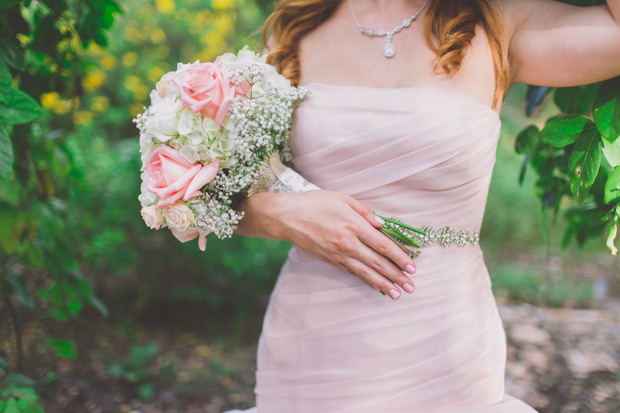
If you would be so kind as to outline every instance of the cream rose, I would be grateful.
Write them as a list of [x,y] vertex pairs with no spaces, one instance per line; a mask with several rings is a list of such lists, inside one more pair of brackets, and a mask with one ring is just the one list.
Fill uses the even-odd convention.
[[172,205],[163,208],[163,216],[166,220],[169,227],[180,231],[187,231],[193,222],[193,214],[191,210],[187,206],[187,205],[181,202],[179,202]]
[[141,209],[141,214],[144,221],[149,228],[154,229],[159,229],[164,223],[164,217],[162,213],[162,209],[152,205],[150,206],[146,206]]

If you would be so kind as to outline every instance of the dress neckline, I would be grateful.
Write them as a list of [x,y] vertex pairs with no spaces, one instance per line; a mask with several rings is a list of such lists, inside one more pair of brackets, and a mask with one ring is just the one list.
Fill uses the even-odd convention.
[[390,88],[364,86],[350,85],[341,85],[318,82],[311,82],[300,86],[302,86],[312,90],[316,87],[323,88],[329,88],[329,87],[342,89],[371,91],[371,93],[380,92],[396,92],[419,91],[423,91],[435,93],[444,93],[449,94],[478,105],[482,106],[494,114],[499,121],[500,117],[499,114],[489,106],[476,97],[465,92],[455,90],[429,87],[419,86],[414,86]]

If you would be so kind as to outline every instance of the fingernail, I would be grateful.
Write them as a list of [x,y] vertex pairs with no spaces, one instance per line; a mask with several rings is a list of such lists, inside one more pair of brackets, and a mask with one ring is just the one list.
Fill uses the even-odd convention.
[[403,289],[408,293],[412,293],[414,290],[414,286],[412,284],[408,283],[404,283],[403,285]]
[[375,285],[370,286],[375,290],[378,291],[380,291],[380,288]]
[[381,226],[385,225],[385,221],[381,218],[380,217],[375,215],[375,219]]
[[393,289],[390,289],[389,291],[389,295],[394,299],[395,299],[399,298],[400,294],[397,290]]
[[416,268],[410,264],[409,264],[405,267],[405,271],[409,274],[411,275],[415,274],[416,270]]

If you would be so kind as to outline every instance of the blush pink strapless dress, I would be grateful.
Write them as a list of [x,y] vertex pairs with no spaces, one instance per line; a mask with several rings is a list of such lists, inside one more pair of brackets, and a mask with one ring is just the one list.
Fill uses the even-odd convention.
[[[259,342],[255,390],[257,406],[246,412],[277,413],[490,412],[535,412],[530,406],[504,393],[505,336],[480,247],[424,246],[418,259],[414,294],[404,293],[395,301],[374,291],[357,278],[319,260],[293,246],[271,296]],[[312,93],[296,112],[291,143],[294,167],[302,175],[323,189],[346,192],[382,214],[396,216],[415,226],[443,227],[479,231],[482,220],[500,129],[500,119],[495,112],[475,98],[460,92],[427,88],[382,89],[316,84],[307,85]]]

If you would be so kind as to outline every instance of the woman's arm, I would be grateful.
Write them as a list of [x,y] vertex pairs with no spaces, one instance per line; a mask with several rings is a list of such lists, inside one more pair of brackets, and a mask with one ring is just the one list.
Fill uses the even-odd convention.
[[300,194],[260,193],[253,195],[242,202],[238,209],[245,212],[245,216],[241,221],[236,232],[247,236],[287,240],[319,259],[350,273],[396,299],[400,294],[394,283],[409,293],[413,290],[413,282],[402,270],[412,275],[415,271],[415,265],[412,259],[376,229],[382,226],[370,208],[346,194],[328,191],[310,191]]
[[572,86],[592,83],[620,75],[620,0],[608,0],[606,5],[586,7],[577,7],[551,0],[503,0],[500,2],[506,23],[506,30],[509,43],[509,57],[512,74],[512,83],[524,83],[536,85],[560,87]]

